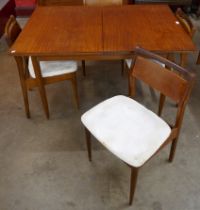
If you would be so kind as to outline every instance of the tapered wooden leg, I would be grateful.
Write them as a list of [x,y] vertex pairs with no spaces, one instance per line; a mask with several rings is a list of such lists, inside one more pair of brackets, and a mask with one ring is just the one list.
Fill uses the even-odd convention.
[[124,60],[121,60],[121,75],[123,76],[125,69],[125,64]]
[[[24,59],[25,71],[25,78],[30,78],[30,76],[31,78],[30,73],[28,69],[29,57],[25,57]],[[27,84],[27,90],[29,91],[33,91],[33,88],[30,88]]]
[[74,73],[74,75],[72,79],[71,80],[72,87],[74,95],[75,103],[77,108],[79,108],[79,100],[78,91],[77,84],[76,73]]
[[199,52],[197,60],[197,63],[195,64],[200,64],[200,52]]
[[180,64],[182,67],[186,67],[187,63],[187,54],[185,53],[181,53],[180,56]]
[[129,71],[128,84],[128,89],[129,93],[127,94],[131,97],[134,97],[135,95],[135,90],[136,86],[135,88],[136,84],[135,80],[131,75]]
[[83,75],[86,76],[85,63],[84,59],[83,61],[82,59],[82,65]]
[[177,146],[178,139],[174,139],[171,145],[170,153],[169,158],[169,162],[172,162],[174,158],[176,150],[176,146]]
[[18,69],[20,80],[21,87],[23,95],[25,110],[25,111],[27,118],[30,118],[29,101],[28,103],[28,93],[26,84],[25,79],[25,75],[23,63],[23,58],[21,57],[17,57],[19,56],[15,57],[16,62],[18,67]]
[[164,96],[161,92],[160,95],[159,104],[158,115],[161,116],[163,108],[165,101],[166,98],[165,95]]
[[85,130],[86,140],[88,155],[89,161],[92,161],[92,157],[91,146],[91,135],[89,131],[88,131],[86,127]]
[[131,167],[131,171],[130,186],[130,194],[129,201],[129,205],[132,205],[132,203],[134,196],[136,186],[138,174],[139,169],[137,168]]
[[39,63],[36,57],[31,57],[36,77],[37,84],[39,88],[39,91],[43,106],[43,108],[45,112],[47,119],[49,119],[49,111],[48,104],[47,100],[46,93],[44,85],[43,80],[41,73],[41,71]]

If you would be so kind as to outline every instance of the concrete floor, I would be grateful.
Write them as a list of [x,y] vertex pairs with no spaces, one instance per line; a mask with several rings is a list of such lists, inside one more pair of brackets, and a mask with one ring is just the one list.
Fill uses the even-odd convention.
[[[166,162],[170,147],[166,148],[144,166],[140,172],[133,205],[128,207],[129,183],[130,170],[124,163],[106,150],[94,140],[93,145],[93,163],[88,162],[86,150],[84,131],[80,121],[81,114],[99,102],[112,96],[120,94],[127,95],[127,76],[121,77],[120,70],[120,62],[87,62],[87,75],[84,79],[80,67],[78,73],[78,82],[81,106],[78,111],[73,104],[71,88],[67,81],[47,87],[47,92],[50,111],[50,120],[46,120],[37,90],[30,91],[30,100],[31,120],[25,117],[23,102],[16,65],[14,59],[6,54],[6,47],[1,39],[0,56],[0,69],[1,73],[0,86],[0,192],[0,210],[127,210],[131,209],[140,210],[200,210],[200,204],[200,130],[200,101],[199,97],[200,87],[200,66],[195,66],[196,54],[190,56],[188,67],[197,72],[197,81],[194,88],[191,99],[186,111],[179,143],[175,159],[172,165]],[[148,96],[149,90],[140,86],[137,98],[148,106],[153,107],[158,98]],[[165,113],[166,117],[172,118],[176,107],[169,101],[166,106],[170,110]],[[199,31],[195,37],[195,43],[200,46]]]

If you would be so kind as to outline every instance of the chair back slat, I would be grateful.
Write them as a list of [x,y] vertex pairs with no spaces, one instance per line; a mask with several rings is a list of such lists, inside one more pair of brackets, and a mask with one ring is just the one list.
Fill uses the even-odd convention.
[[170,97],[170,98],[176,102],[180,102],[185,96],[186,91],[188,87],[188,84],[186,80],[185,80],[176,73],[167,69],[163,67],[159,64],[147,59],[146,59],[139,56],[136,59],[134,69],[132,73],[133,76],[140,80],[141,80],[160,92],[166,96]]
[[147,84],[152,88],[160,92],[160,97],[158,115],[161,116],[162,111],[166,96],[175,101],[177,105],[177,109],[175,122],[172,128],[176,128],[179,132],[180,129],[186,105],[188,101],[195,79],[195,75],[191,72],[184,68],[164,58],[137,46],[134,50],[135,54],[132,65],[131,71],[129,75],[130,87],[130,94],[132,97],[135,92],[135,80],[137,79]]
[[[134,50],[135,54],[133,61],[132,69],[130,75],[130,77],[138,79],[146,83],[153,88],[157,90],[162,94],[172,99],[181,106],[186,103],[189,96],[195,80],[195,75],[191,72],[184,68],[164,58],[137,46]],[[165,68],[164,66],[160,64],[164,64]]]

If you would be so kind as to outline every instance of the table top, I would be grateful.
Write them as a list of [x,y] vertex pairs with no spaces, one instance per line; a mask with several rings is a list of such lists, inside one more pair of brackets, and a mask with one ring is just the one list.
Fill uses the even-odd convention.
[[14,55],[61,56],[93,55],[114,54],[120,54],[132,52],[135,46],[138,45],[152,51],[165,52],[184,52],[195,51],[195,47],[191,39],[180,25],[176,23],[176,18],[167,5],[125,5],[123,6],[93,7],[81,6],[55,6],[37,7],[29,21],[12,47],[9,51]]

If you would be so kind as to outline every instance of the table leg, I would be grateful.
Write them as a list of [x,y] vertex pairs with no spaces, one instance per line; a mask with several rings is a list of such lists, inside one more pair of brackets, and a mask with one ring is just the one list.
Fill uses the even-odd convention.
[[23,57],[17,56],[15,56],[15,59],[17,64],[20,80],[20,82],[22,90],[24,102],[25,110],[27,118],[30,118],[29,104],[28,99],[28,93],[26,83],[25,76],[25,72],[23,60]]
[[78,90],[77,85],[76,72],[72,73],[73,75],[73,76],[71,80],[72,87],[74,95],[75,103],[77,108],[79,108],[79,101]]

